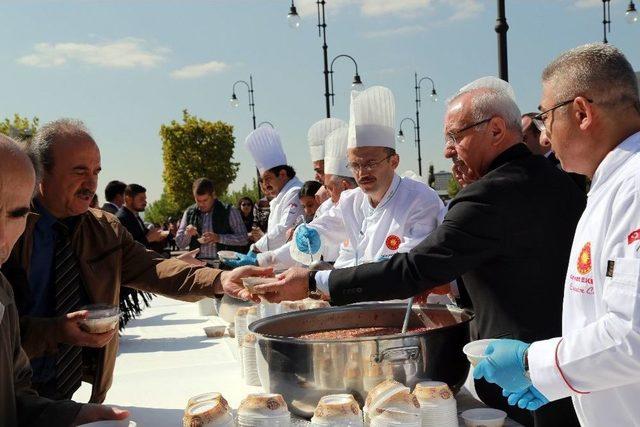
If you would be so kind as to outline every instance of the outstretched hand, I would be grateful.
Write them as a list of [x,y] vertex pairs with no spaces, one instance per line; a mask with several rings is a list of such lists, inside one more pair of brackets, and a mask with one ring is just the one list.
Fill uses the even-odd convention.
[[258,285],[254,288],[256,292],[259,292],[263,298],[272,303],[278,303],[282,301],[294,301],[301,300],[308,297],[309,293],[308,270],[305,268],[295,267],[287,270],[283,273],[276,276],[278,281],[266,284]]
[[244,300],[251,300],[255,302],[260,302],[260,297],[257,295],[253,295],[242,285],[242,278],[251,277],[273,277],[273,269],[270,267],[244,266],[230,271],[222,271],[220,278],[223,289],[225,293],[232,297]]

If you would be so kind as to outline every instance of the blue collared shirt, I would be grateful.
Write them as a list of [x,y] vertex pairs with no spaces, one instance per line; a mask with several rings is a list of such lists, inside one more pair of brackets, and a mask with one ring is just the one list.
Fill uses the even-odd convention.
[[[55,249],[57,233],[53,225],[58,221],[38,200],[34,200],[35,212],[40,215],[33,232],[33,243],[30,263],[29,278],[29,284],[31,304],[26,314],[35,317],[55,317],[55,300],[54,265]],[[32,383],[45,383],[55,378],[55,356],[38,357],[31,360],[33,372]],[[72,230],[77,223],[78,217],[70,217],[60,221]],[[84,306],[87,302],[86,297],[82,294],[81,302]]]
[[52,279],[54,265],[53,264],[57,234],[53,226],[57,222],[57,218],[53,217],[36,199],[34,203],[35,210],[40,216],[35,225],[33,236],[33,244],[30,262],[29,281],[30,292],[32,304],[27,313],[29,316],[40,317],[51,317],[55,316],[55,291]]

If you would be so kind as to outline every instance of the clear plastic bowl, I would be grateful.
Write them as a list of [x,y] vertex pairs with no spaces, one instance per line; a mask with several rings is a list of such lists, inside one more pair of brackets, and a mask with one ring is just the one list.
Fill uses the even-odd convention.
[[80,321],[80,325],[83,330],[90,333],[98,334],[108,332],[118,327],[119,320],[121,313],[119,307],[107,304],[92,304],[80,308],[80,310],[88,310],[88,315],[86,319]]

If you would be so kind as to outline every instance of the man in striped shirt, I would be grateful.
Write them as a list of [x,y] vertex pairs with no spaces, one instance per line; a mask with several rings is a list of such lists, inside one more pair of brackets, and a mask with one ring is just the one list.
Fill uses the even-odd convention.
[[235,207],[224,204],[217,199],[212,180],[205,178],[198,178],[193,185],[193,194],[196,203],[188,208],[184,213],[177,232],[175,240],[178,247],[191,250],[199,248],[198,259],[216,259],[218,250],[234,250],[238,247],[246,246],[248,242],[246,230],[240,212]]

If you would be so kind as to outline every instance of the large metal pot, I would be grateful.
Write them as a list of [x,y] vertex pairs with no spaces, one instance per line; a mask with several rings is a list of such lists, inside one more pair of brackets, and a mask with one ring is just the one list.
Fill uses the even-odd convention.
[[[283,395],[293,413],[305,417],[311,417],[319,399],[326,394],[352,393],[362,405],[369,389],[378,382],[391,376],[410,387],[423,380],[437,380],[446,382],[455,393],[466,380],[469,364],[461,349],[469,340],[469,321],[474,317],[471,311],[437,305],[421,306],[433,329],[424,332],[357,338],[345,340],[304,340],[294,337],[302,334],[333,329],[344,329],[366,327],[401,327],[407,305],[401,304],[364,304],[337,308],[319,309],[288,313],[259,320],[250,324],[248,328],[258,336],[257,360],[260,379],[266,391]],[[414,312],[410,319],[410,327],[419,327],[425,325]]]

